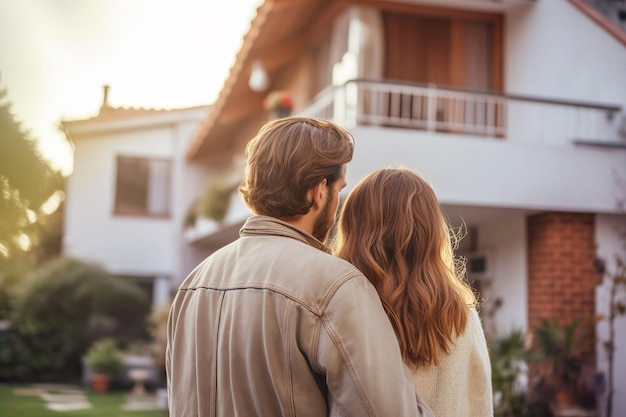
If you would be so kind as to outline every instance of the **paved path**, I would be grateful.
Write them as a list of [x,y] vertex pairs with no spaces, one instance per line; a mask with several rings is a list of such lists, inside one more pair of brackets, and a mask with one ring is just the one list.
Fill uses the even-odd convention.
[[[75,410],[88,409],[93,407],[83,390],[74,386],[51,384],[35,384],[28,388],[20,388],[12,390],[15,395],[27,395],[37,397],[43,400],[47,409],[58,411],[71,411]],[[153,410],[164,409],[157,401],[157,396],[150,394],[135,395],[130,394],[126,396],[126,401],[121,405],[121,409],[127,411]]]
[[93,407],[83,391],[73,386],[50,384],[35,384],[30,388],[16,389],[12,392],[17,395],[27,395],[36,396],[43,400],[47,409],[58,411],[70,411],[75,410],[88,409]]

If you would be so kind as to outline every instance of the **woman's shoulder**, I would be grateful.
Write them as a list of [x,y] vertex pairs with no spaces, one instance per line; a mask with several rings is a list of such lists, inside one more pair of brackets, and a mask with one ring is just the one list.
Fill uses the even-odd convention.
[[477,309],[478,308],[472,307],[468,308],[468,312],[464,335],[467,338],[473,339],[477,337],[482,340],[485,338],[482,324],[482,320]]

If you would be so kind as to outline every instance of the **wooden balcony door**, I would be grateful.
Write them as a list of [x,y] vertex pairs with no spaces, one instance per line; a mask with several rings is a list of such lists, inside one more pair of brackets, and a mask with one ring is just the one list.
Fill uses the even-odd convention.
[[427,83],[474,89],[502,91],[502,80],[501,24],[495,15],[489,19],[448,18],[393,12],[383,12],[385,31],[385,75],[386,79]]
[[[502,20],[500,16],[491,14],[469,15],[447,11],[444,15],[438,15],[437,12],[421,14],[393,11],[383,11],[385,41],[385,79],[390,80],[424,83],[431,83],[442,86],[485,91],[502,91],[503,82],[502,57]],[[478,123],[501,124],[497,119],[505,113],[500,104],[488,109],[489,104],[470,103],[452,98],[437,100],[437,123],[448,126],[437,130],[458,131],[455,126],[465,125],[469,114],[486,114],[490,112],[492,116],[490,122],[486,118]],[[415,114],[415,108],[426,109],[426,102],[414,103],[416,99],[403,97],[401,101],[404,107],[399,110],[404,114],[411,113],[413,118],[428,117],[424,114]]]

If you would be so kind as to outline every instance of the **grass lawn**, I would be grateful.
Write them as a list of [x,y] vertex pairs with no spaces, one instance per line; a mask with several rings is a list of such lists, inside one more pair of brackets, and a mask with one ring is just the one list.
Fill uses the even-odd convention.
[[58,417],[62,416],[75,417],[167,417],[168,413],[164,410],[148,411],[125,411],[121,409],[121,405],[125,403],[128,392],[112,392],[105,394],[97,394],[93,393],[88,390],[84,390],[89,402],[94,406],[92,408],[72,411],[58,411],[48,410],[45,406],[45,402],[37,396],[27,395],[16,395],[13,389],[26,388],[30,388],[30,386],[7,385],[0,385],[0,416],[13,417]]

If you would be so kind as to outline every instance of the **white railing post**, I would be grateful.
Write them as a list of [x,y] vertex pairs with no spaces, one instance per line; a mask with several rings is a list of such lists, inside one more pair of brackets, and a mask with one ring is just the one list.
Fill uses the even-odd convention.
[[436,127],[437,119],[436,121],[437,113],[437,93],[435,84],[429,84],[427,90],[427,122],[426,120],[427,131],[432,132],[436,131]]
[[456,134],[477,135],[543,143],[562,144],[576,140],[599,141],[614,141],[619,139],[618,127],[606,114],[624,114],[621,106],[561,101],[541,98],[468,91],[456,88],[439,88],[434,84],[414,84],[383,82],[371,80],[353,80],[338,86],[330,87],[319,94],[311,105],[300,113],[317,117],[328,117],[350,128],[358,124],[365,124],[399,126],[423,130],[433,133],[443,131]]
[[493,136],[494,128],[495,117],[494,100],[490,98],[486,99],[487,114],[486,133],[487,136]]

